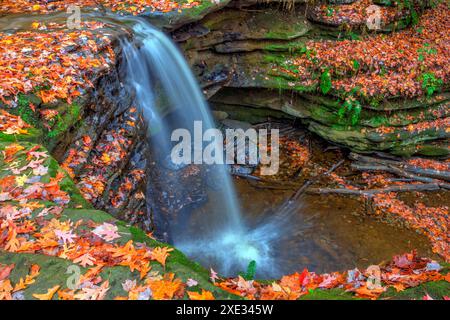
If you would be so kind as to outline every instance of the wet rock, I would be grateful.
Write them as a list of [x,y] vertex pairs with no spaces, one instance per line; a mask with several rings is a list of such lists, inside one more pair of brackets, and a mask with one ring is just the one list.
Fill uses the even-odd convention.
[[241,129],[245,131],[249,129],[253,126],[249,123],[248,123],[241,121],[230,119],[226,119],[222,121],[222,123],[226,128],[233,129]]
[[[220,109],[228,110],[227,106],[239,107],[245,109],[250,113],[255,109],[260,110],[276,110],[303,120],[307,128],[328,140],[360,152],[383,151],[405,156],[416,154],[438,155],[443,156],[448,155],[448,137],[449,102],[445,93],[438,98],[425,99],[420,102],[416,100],[410,102],[415,106],[410,109],[411,105],[404,101],[400,103],[386,102],[386,106],[380,105],[376,110],[366,109],[361,112],[359,125],[353,126],[340,119],[338,113],[340,102],[323,97],[309,94],[280,93],[261,89],[250,88],[246,89],[229,89],[219,93],[212,98],[213,105]],[[387,108],[390,113],[385,113]],[[435,139],[437,143],[432,143]]]
[[[148,167],[147,173],[149,181],[147,192],[148,210],[151,219],[149,229],[154,230],[155,236],[159,239],[171,242],[170,224],[174,224],[183,225],[183,219],[190,214],[187,213],[207,200],[206,188],[207,182],[203,176],[203,166],[189,165],[175,171],[165,167],[156,159],[153,160]],[[183,186],[189,186],[189,190],[184,189]]]
[[147,19],[154,25],[160,28],[168,31],[172,31],[190,23],[200,20],[204,17],[211,13],[219,10],[223,8],[229,4],[231,0],[215,0],[209,1],[202,1],[199,6],[195,6],[191,8],[178,11],[177,10],[168,12],[160,12],[156,11],[142,15]]
[[229,117],[228,113],[221,111],[212,111],[214,119],[218,121],[224,120],[228,118]]
[[[270,9],[253,12],[244,12],[239,10],[229,9],[225,9],[208,16],[200,22],[198,28],[207,28],[209,32],[200,37],[187,30],[183,38],[189,38],[189,42],[184,47],[191,49],[202,49],[225,42],[239,41],[244,40],[285,40],[294,39],[305,35],[311,30],[311,26],[304,16],[278,10]],[[180,30],[175,33],[175,39],[180,39],[182,36]]]

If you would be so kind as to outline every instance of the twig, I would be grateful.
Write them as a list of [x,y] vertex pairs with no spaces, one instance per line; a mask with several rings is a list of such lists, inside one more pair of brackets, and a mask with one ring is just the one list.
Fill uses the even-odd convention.
[[310,185],[314,183],[322,176],[329,175],[339,167],[345,162],[345,159],[341,159],[341,160],[332,166],[329,170],[322,174],[320,174],[305,182],[289,200],[289,201],[293,201],[298,199],[306,190]]
[[256,181],[262,181],[264,180],[259,177],[248,174],[234,173],[231,174],[234,176],[235,176],[251,180]]
[[263,189],[280,190],[290,190],[295,189],[291,186],[285,186],[267,185],[258,183],[252,180],[249,181],[252,186],[258,189]]

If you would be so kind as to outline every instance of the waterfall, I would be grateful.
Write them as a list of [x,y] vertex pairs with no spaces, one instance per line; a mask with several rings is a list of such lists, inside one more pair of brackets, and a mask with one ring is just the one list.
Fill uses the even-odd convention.
[[[215,127],[214,122],[207,103],[190,68],[176,45],[163,33],[141,18],[126,18],[126,22],[131,24],[137,41],[122,40],[122,44],[127,74],[127,84],[136,92],[136,103],[153,133],[150,148],[157,148],[159,152],[168,155],[173,146],[169,136],[174,129],[183,128],[193,131],[193,121],[201,121],[204,131]],[[174,245],[193,259],[213,259],[219,271],[226,274],[234,267],[243,270],[253,259],[259,264],[267,264],[266,260],[270,250],[265,243],[264,234],[249,232],[242,219],[233,183],[226,165],[208,165],[208,176],[206,180],[214,181],[221,187],[215,200],[214,209],[207,214],[214,216],[213,222],[205,232],[197,232],[190,234],[188,228],[179,227],[173,237]],[[166,157],[164,162],[171,162],[170,158]],[[181,187],[189,188],[189,185]]]

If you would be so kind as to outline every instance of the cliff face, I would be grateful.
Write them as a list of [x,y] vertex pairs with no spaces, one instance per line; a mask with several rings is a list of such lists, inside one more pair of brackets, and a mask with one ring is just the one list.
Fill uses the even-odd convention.
[[[180,44],[198,77],[206,94],[220,109],[227,110],[247,107],[250,113],[255,108],[271,108],[301,119],[309,129],[328,140],[360,152],[381,151],[404,156],[419,154],[433,156],[448,156],[449,123],[448,68],[444,61],[448,60],[448,36],[441,30],[448,22],[448,9],[445,5],[429,8],[427,3],[416,2],[410,7],[394,4],[378,6],[380,27],[377,33],[367,30],[368,8],[374,4],[369,1],[357,1],[350,4],[344,4],[292,5],[290,10],[282,10],[275,3],[233,2],[227,7],[209,15],[197,22],[178,29],[172,33],[174,39]],[[229,90],[219,92],[223,87]]]

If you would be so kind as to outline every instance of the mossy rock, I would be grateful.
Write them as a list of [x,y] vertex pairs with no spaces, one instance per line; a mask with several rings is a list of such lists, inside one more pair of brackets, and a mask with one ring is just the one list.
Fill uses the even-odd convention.
[[444,128],[431,128],[413,134],[406,129],[400,129],[396,130],[392,133],[385,134],[381,134],[373,130],[368,130],[362,131],[360,127],[351,127],[337,126],[333,128],[322,125],[316,122],[307,120],[308,125],[308,129],[316,133],[329,141],[348,147],[354,151],[364,153],[378,151],[390,152],[398,155],[409,156],[416,154],[421,145],[428,141],[440,139],[449,137],[449,132]]
[[341,289],[329,289],[325,290],[321,289],[314,289],[316,290],[311,290],[305,295],[301,296],[299,300],[361,300],[361,299],[354,296],[354,294],[345,291]]
[[[20,277],[25,277],[32,264],[38,264],[41,268],[41,272],[35,283],[24,291],[25,299],[32,299],[32,293],[45,293],[47,289],[59,284],[62,289],[66,288],[72,274],[70,266],[76,266],[82,274],[88,270],[68,260],[39,254],[22,254],[0,251],[0,263],[5,264],[15,263],[16,267],[13,271],[10,278],[13,283],[17,283]],[[175,249],[167,259],[165,269],[157,262],[151,262],[152,271],[158,271],[162,273],[173,273],[184,282],[191,278],[198,281],[198,285],[189,290],[205,289],[213,292],[215,297],[225,299],[238,298],[214,286],[209,280],[209,272],[197,263],[191,261],[183,254]],[[91,220],[97,223],[109,222],[118,226],[118,232],[121,236],[118,243],[122,245],[129,241],[145,243],[151,247],[160,246],[173,247],[150,238],[141,230],[118,220],[103,211],[82,209],[66,209],[60,218],[61,222],[70,219],[73,223],[82,220],[87,221]],[[106,298],[111,299],[117,296],[127,296],[121,284],[126,280],[139,280],[139,271],[130,272],[129,267],[115,266],[113,267],[105,267],[100,275],[103,280],[108,280],[110,284],[110,289]]]
[[[70,267],[75,263],[59,258],[39,254],[11,253],[0,250],[0,263],[5,264],[15,263],[16,267],[11,274],[11,280],[14,284],[18,282],[20,277],[26,277],[32,264],[37,264],[42,268],[36,282],[23,291],[24,298],[29,299],[33,298],[32,294],[36,293],[40,294],[46,293],[49,288],[59,285],[61,289],[66,288],[70,275]],[[121,238],[116,242],[123,244],[129,241],[145,243],[151,247],[159,246],[172,247],[148,237],[143,231],[118,220],[109,214],[98,210],[92,210],[90,204],[84,200],[70,177],[66,175],[58,185],[72,197],[68,208],[64,210],[59,219],[62,221],[70,219],[73,223],[82,220],[87,221],[91,220],[99,224],[106,222],[116,224]],[[209,280],[209,271],[189,259],[179,251],[175,249],[168,258],[164,269],[158,262],[152,262],[152,271],[158,271],[162,273],[172,272],[185,283],[190,278],[195,279],[200,284],[189,289],[194,291],[200,288],[212,291],[216,298],[228,299],[236,297],[214,286]],[[111,299],[119,295],[123,296],[127,293],[123,291],[122,284],[127,279],[139,279],[138,271],[131,272],[128,267],[116,266],[104,268],[101,274],[102,278],[109,281],[110,287],[106,298]],[[51,177],[55,177],[58,172],[64,172],[53,158],[48,156],[41,165],[48,167],[48,173],[40,177],[40,181],[44,183],[49,182]],[[25,152],[37,145],[27,142],[21,142],[20,145],[26,149],[16,153],[15,164],[20,167],[28,163]],[[0,167],[4,170],[0,170],[0,176],[11,175],[9,164],[1,162]],[[46,207],[55,206],[54,202],[37,200]],[[11,143],[0,141],[0,152]],[[31,218],[36,217],[41,210],[33,210]],[[15,201],[3,201],[4,206],[9,203],[16,205]],[[45,148],[41,146],[36,151],[46,152]],[[52,219],[53,215],[47,215],[42,219]],[[81,272],[86,272],[85,268],[79,267]],[[83,224],[79,228],[89,228]],[[24,175],[28,171],[23,171]]]
[[27,133],[25,134],[7,134],[0,132],[0,141],[16,142],[20,142],[22,141],[26,142],[39,143],[41,142],[43,138],[43,134],[42,130],[34,128],[27,128]]
[[390,288],[380,296],[380,299],[399,300],[422,300],[427,294],[431,297],[436,300],[442,300],[444,296],[448,296],[450,293],[450,283],[446,281],[437,281],[435,282],[428,282],[420,285],[416,287],[411,288],[398,292],[394,288]]
[[[184,25],[200,20],[209,14],[215,11],[219,10],[223,8],[229,4],[231,0],[218,0],[216,1],[201,1],[200,5],[188,8],[166,12],[155,11],[153,12],[148,12],[141,15],[142,16],[150,21],[154,25],[159,28],[169,31],[176,29]],[[185,3],[188,1],[176,1],[181,3]]]
[[[311,26],[305,17],[299,14],[270,9],[256,12],[242,11],[230,8],[209,15],[203,19],[197,29],[187,30],[176,34],[175,39],[184,38],[185,43],[181,45],[186,49],[202,49],[215,47],[218,52],[238,52],[237,48],[243,51],[247,51],[261,49],[270,45],[271,41],[280,42],[295,39],[307,35],[311,30]],[[196,31],[199,27],[203,30],[201,37]]]

